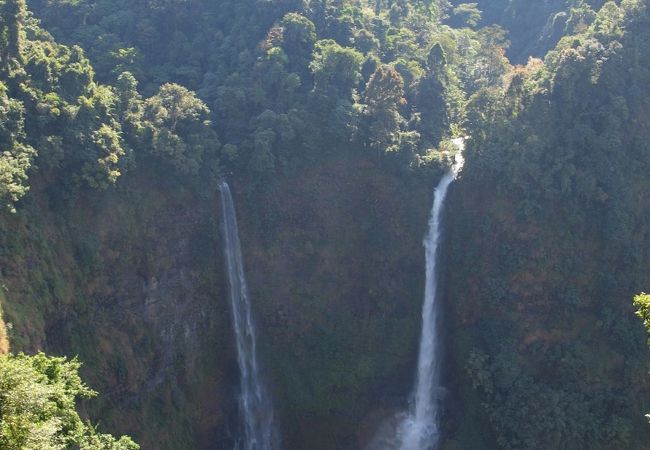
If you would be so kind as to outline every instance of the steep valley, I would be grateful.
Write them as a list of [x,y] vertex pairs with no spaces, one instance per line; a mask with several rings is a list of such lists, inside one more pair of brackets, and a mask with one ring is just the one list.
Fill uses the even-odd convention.
[[[218,197],[177,190],[173,184],[138,170],[139,174],[110,193],[78,198],[64,205],[52,203],[47,192],[35,188],[23,213],[3,217],[3,248],[11,249],[11,256],[4,256],[5,320],[11,324],[12,351],[44,350],[56,354],[80,355],[87,381],[103,395],[92,406],[104,426],[135,437],[146,448],[183,448],[193,441],[201,448],[212,448],[207,442],[226,441],[236,415],[236,368],[220,243]],[[235,185],[245,263],[260,329],[260,347],[283,424],[302,424],[284,431],[284,439],[291,448],[334,448],[338,442],[355,442],[358,424],[380,397],[392,404],[407,397],[416,345],[423,273],[421,244],[431,193],[427,182],[405,182],[365,158],[333,159],[322,167],[248,195]]]
[[[644,450],[650,441],[650,349],[631,298],[650,289],[650,54],[650,19],[646,0],[510,1],[467,3],[423,0],[73,0],[32,0],[0,0],[0,450],[31,450],[193,450],[242,450],[241,342],[255,347],[261,377],[270,393],[281,444],[251,450],[396,450],[373,447],[378,428],[400,422],[411,405],[418,364],[426,275],[424,240],[436,185],[450,168],[459,138],[466,135],[466,164],[446,196],[437,261],[440,353],[432,387],[440,414],[421,425],[440,429],[440,442],[423,443],[435,450]],[[234,264],[225,261],[221,189],[226,181],[232,194],[243,265],[256,327],[235,339],[231,305]],[[80,377],[100,394],[93,399],[76,377],[76,365],[37,352],[80,359]],[[98,431],[131,436],[137,444],[96,436]]]

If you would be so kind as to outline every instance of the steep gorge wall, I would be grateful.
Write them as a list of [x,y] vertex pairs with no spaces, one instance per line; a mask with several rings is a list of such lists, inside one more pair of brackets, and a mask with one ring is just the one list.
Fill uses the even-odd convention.
[[250,220],[240,225],[245,260],[261,327],[260,341],[276,396],[276,404],[284,429],[287,448],[331,449],[336,448],[354,448],[367,437],[360,431],[360,425],[372,420],[372,411],[384,408],[403,407],[413,380],[420,323],[419,319],[424,279],[424,254],[422,245],[432,193],[429,180],[415,178],[409,181],[384,171],[371,160],[355,157],[334,159],[288,179],[250,203],[238,202],[243,217],[258,217],[256,227],[265,231],[256,233]]
[[[16,215],[2,215],[0,242],[5,319],[11,324],[10,337],[13,351],[44,352],[79,356],[84,363],[82,374],[101,395],[86,405],[108,430],[130,434],[146,448],[230,448],[236,427],[237,371],[222,262],[218,197],[181,190],[173,180],[140,168],[114,190],[60,202],[62,192],[47,192],[36,184]],[[250,193],[246,182],[233,180],[244,258],[259,326],[261,357],[272,389],[286,448],[355,448],[364,438],[357,431],[373,409],[402,407],[410,387],[417,343],[423,272],[422,239],[431,192],[428,180],[404,178],[386,171],[374,161],[356,157],[331,157],[327,162]]]
[[[496,185],[465,178],[453,193],[449,218],[448,266],[446,303],[449,321],[448,347],[451,397],[447,424],[451,448],[487,448],[502,447],[535,449],[552,448],[646,448],[650,431],[645,419],[650,393],[646,339],[631,304],[632,295],[642,290],[650,277],[650,268],[631,257],[629,244],[640,254],[649,255],[648,240],[639,234],[628,244],[603,238],[607,214],[583,222],[576,217],[590,217],[585,211],[572,212],[557,204],[535,214],[525,214],[525,199],[499,191]],[[638,209],[647,211],[648,203],[639,196]]]
[[[237,370],[223,273],[218,198],[180,190],[171,180],[141,171],[114,191],[81,198],[66,205],[52,200],[61,197],[36,186],[16,215],[4,215],[1,228],[3,307],[13,349],[80,356],[85,377],[102,395],[86,405],[106,428],[135,436],[147,448],[230,448],[236,421]],[[642,328],[633,315],[629,300],[649,276],[647,268],[622,261],[621,249],[602,239],[600,224],[575,223],[559,207],[540,215],[526,215],[519,200],[464,178],[450,192],[446,229],[444,285],[447,407],[443,422],[445,449],[493,448],[521,439],[525,448],[593,441],[595,448],[643,448],[647,429],[643,416],[648,396],[647,357]],[[423,250],[421,244],[432,194],[429,180],[392,174],[362,157],[337,157],[251,192],[246,181],[232,180],[247,271],[258,323],[261,357],[271,387],[286,448],[359,448],[384,418],[405,407],[415,366],[423,281]],[[537,410],[521,413],[532,404]]]
[[233,359],[226,303],[217,300],[224,297],[220,255],[215,245],[215,197],[199,203],[190,193],[175,191],[172,185],[165,186],[141,173],[137,178],[114,191],[81,198],[66,205],[53,202],[61,195],[42,191],[36,186],[17,215],[5,215],[2,219],[2,283],[5,288],[3,305],[6,320],[12,324],[10,335],[13,351],[45,351],[53,354],[78,355],[83,362],[82,374],[101,395],[87,404],[103,426],[133,435],[147,448],[181,448],[205,445],[216,440],[215,431],[225,429],[225,413],[230,396],[229,385],[237,374],[227,365]]
[[[507,32],[507,38],[510,43],[507,53],[510,60],[514,63],[525,64],[529,57],[543,58],[545,54],[555,46],[562,37],[582,31],[593,20],[594,12],[600,9],[605,2],[604,0],[581,0],[577,1],[557,0],[551,0],[532,2],[525,0],[477,0],[476,5],[481,12],[481,25],[485,26],[496,25],[503,27]],[[462,0],[453,0],[452,4],[456,6],[469,3]]]

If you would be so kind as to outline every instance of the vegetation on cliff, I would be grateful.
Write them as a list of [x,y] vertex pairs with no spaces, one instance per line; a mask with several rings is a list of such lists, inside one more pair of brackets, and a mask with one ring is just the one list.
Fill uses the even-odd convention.
[[121,73],[112,87],[95,82],[95,72],[80,46],[67,47],[56,43],[27,10],[24,2],[4,1],[2,5],[3,32],[2,77],[0,85],[1,121],[0,135],[3,151],[0,157],[0,198],[10,210],[28,190],[30,173],[38,172],[43,179],[69,193],[74,193],[85,187],[105,189],[115,184],[121,175],[147,155],[153,155],[166,162],[182,173],[196,175],[201,170],[211,175],[219,167],[213,152],[217,142],[209,125],[207,107],[188,90],[173,84],[163,85],[157,93],[143,101],[139,95],[135,78],[128,72]]
[[140,448],[129,437],[122,437],[118,440],[109,435],[98,433],[95,427],[81,420],[76,410],[77,398],[90,398],[96,394],[83,383],[78,374],[79,362],[75,360],[68,361],[64,358],[51,358],[41,353],[33,356],[21,354],[14,356],[0,356],[0,447],[7,450],[37,449],[42,450],[61,450],[68,449],[91,450],[136,450]]
[[[647,392],[648,350],[642,346],[643,336],[626,299],[647,285],[649,249],[647,235],[650,206],[645,195],[650,158],[647,119],[650,97],[638,93],[650,80],[648,65],[650,54],[650,24],[645,1],[607,2],[580,33],[564,37],[544,58],[513,69],[502,88],[477,91],[468,101],[468,141],[467,162],[454,223],[458,231],[453,243],[454,287],[473,279],[472,288],[453,306],[458,328],[452,334],[469,340],[458,344],[457,351],[467,356],[456,362],[458,370],[464,366],[493,431],[497,445],[503,448],[644,448],[649,430],[642,420]],[[492,236],[499,244],[487,243],[481,236]],[[498,199],[486,193],[471,194],[479,189],[492,191]],[[482,206],[488,197],[490,207]]]

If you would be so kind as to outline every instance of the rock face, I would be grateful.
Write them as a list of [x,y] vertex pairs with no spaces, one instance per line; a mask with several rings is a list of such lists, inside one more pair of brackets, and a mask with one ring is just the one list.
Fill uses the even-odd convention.
[[[238,375],[220,242],[220,211],[217,193],[205,196],[181,190],[170,180],[140,171],[116,190],[61,203],[61,195],[35,187],[18,214],[0,218],[0,264],[4,314],[13,350],[79,355],[85,380],[102,395],[88,406],[111,432],[130,434],[147,449],[231,449],[236,428]],[[632,293],[642,290],[648,269],[631,265],[591,227],[568,223],[557,209],[533,216],[520,216],[516,200],[466,178],[451,188],[442,258],[448,271],[441,274],[445,318],[443,386],[448,388],[442,422],[442,449],[497,449],[505,442],[536,442],[547,447],[644,448],[643,402],[648,393],[645,338],[629,306]],[[254,191],[243,180],[231,179],[239,221],[244,262],[258,326],[259,355],[274,401],[285,449],[362,449],[382,422],[404,408],[414,377],[424,279],[423,244],[434,180],[392,173],[362,156],[336,156]],[[540,414],[520,415],[520,405],[538,404]]]
[[[648,428],[644,420],[645,402],[650,392],[647,375],[648,350],[645,345],[644,332],[633,313],[631,298],[649,276],[648,268],[621,257],[622,247],[612,245],[602,237],[603,229],[596,223],[583,223],[572,220],[571,213],[558,206],[530,215],[521,214],[521,199],[489,187],[485,179],[479,183],[465,178],[452,194],[449,227],[448,265],[446,302],[449,322],[447,341],[450,396],[446,427],[450,448],[500,448],[508,446],[534,449],[572,447],[641,449],[646,447]],[[648,254],[648,240],[637,242],[639,251]]]
[[1,256],[2,281],[6,288],[5,319],[12,324],[10,336],[15,352],[43,350],[55,354],[78,355],[84,363],[83,375],[102,396],[91,404],[103,424],[136,436],[145,448],[208,448],[209,444],[227,437],[224,432],[229,411],[232,351],[228,326],[227,304],[221,274],[221,255],[217,252],[215,219],[216,197],[200,202],[189,193],[178,192],[140,176],[137,183],[93,198],[81,198],[68,205],[52,205],[48,193],[36,189],[19,215],[2,217],[2,243],[9,251]]
[[[422,243],[432,197],[430,181],[389,174],[371,160],[350,157],[333,159],[282,181],[249,199],[240,195],[237,202],[244,259],[260,330],[258,340],[272,389],[286,448],[299,449],[357,448],[365,436],[358,436],[361,422],[376,409],[402,407],[412,385],[419,333],[424,267]],[[235,186],[235,193],[243,191],[243,185]]]
[[[526,0],[477,0],[477,6],[482,12],[481,24],[486,25],[497,25],[507,30],[510,44],[507,52],[510,60],[514,63],[525,64],[529,57],[542,58],[548,50],[552,49],[563,36],[572,34],[579,31],[594,14],[587,14],[585,7],[589,6],[597,11],[606,2],[602,0],[586,0],[575,12],[570,9],[578,5],[573,2],[566,0],[549,0],[532,3]],[[467,3],[462,0],[453,0],[452,3],[456,5]]]
[[[220,212],[218,196],[201,197],[141,172],[117,190],[61,204],[54,201],[60,195],[35,188],[19,214],[2,216],[2,281],[6,287],[5,316],[12,325],[10,336],[15,352],[43,350],[55,354],[79,355],[84,364],[83,375],[102,396],[90,405],[104,427],[131,435],[146,448],[231,448],[236,421],[237,373],[220,240]],[[334,448],[341,445],[356,447],[359,424],[373,408],[402,407],[411,382],[417,344],[423,268],[421,243],[431,194],[428,180],[405,181],[363,158],[338,158],[251,194],[246,194],[246,183],[235,180],[234,190],[245,264],[259,330],[260,358],[273,393],[286,448]]]

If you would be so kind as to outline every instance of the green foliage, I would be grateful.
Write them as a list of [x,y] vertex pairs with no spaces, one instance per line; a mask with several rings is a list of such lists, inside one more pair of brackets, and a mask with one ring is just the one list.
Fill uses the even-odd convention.
[[371,147],[384,151],[390,147],[396,141],[401,127],[405,121],[400,114],[400,108],[406,104],[404,97],[404,84],[402,76],[393,68],[386,66],[379,66],[371,77],[366,87],[365,94],[366,113],[369,117],[368,138]]
[[[7,78],[1,85],[2,119],[0,162],[0,200],[12,211],[17,201],[28,192],[30,172],[42,171],[50,183],[74,190],[87,186],[104,190],[114,185],[137,160],[136,147],[142,154],[158,154],[182,174],[197,174],[202,167],[214,177],[219,175],[218,151],[219,143],[209,121],[210,110],[191,91],[174,84],[164,85],[157,94],[144,102],[138,91],[138,83],[130,72],[121,72],[114,87],[95,83],[95,71],[80,47],[59,45],[32,20],[21,2],[6,2],[2,5],[14,12],[3,16],[7,20],[19,21],[19,43],[5,46],[13,56],[6,56],[13,62]],[[121,54],[125,59],[134,52],[124,50]],[[10,22],[4,35],[12,36]]]
[[14,210],[14,203],[26,194],[28,189],[26,181],[28,177],[27,173],[31,165],[35,151],[25,143],[24,118],[24,106],[20,101],[7,97],[7,87],[0,82],[0,199],[8,209]]
[[[594,10],[599,8],[606,2],[602,0],[551,0],[543,2],[532,2],[528,0],[478,0],[474,3],[452,2],[457,6],[453,9],[456,14],[451,18],[450,23],[455,26],[462,25],[464,21],[468,26],[473,26],[471,22],[477,19],[479,24],[485,26],[496,24],[508,30],[512,45],[509,50],[509,56],[512,61],[520,64],[525,63],[529,56],[540,57],[553,48],[563,36],[581,32],[593,22]],[[481,15],[477,16],[479,10]]]
[[289,13],[283,17],[280,23],[282,30],[282,44],[287,53],[295,57],[305,61],[309,58],[314,47],[317,37],[315,25],[308,18],[296,13]]
[[[635,296],[633,300],[633,305],[637,308],[636,315],[641,318],[646,329],[650,334],[650,295],[642,293]],[[650,346],[650,337],[648,343]]]
[[194,93],[177,84],[164,84],[160,89],[158,93],[144,102],[143,111],[143,120],[152,153],[168,161],[183,174],[190,175],[198,174],[204,164],[214,163],[214,157],[219,145],[214,132],[210,127],[209,116],[209,110],[205,104],[196,97]]
[[142,98],[138,91],[138,83],[132,73],[128,72],[122,72],[118,78],[115,88],[115,93],[117,97],[116,108],[116,112],[125,132],[130,140],[136,140],[139,132],[142,127],[141,121],[143,104],[142,103]]
[[26,0],[4,0],[0,7],[0,17],[1,15],[0,25],[3,37],[0,43],[1,50],[0,53],[2,67],[6,71],[9,69],[11,64],[15,65],[20,64],[23,54],[23,49],[25,45],[25,35],[24,28],[27,12]]
[[121,175],[116,165],[125,153],[122,147],[122,142],[120,134],[116,130],[105,124],[103,124],[100,128],[91,134],[92,143],[96,146],[99,158],[95,161],[84,164],[82,171],[82,178],[92,187],[105,189],[116,182],[117,178]]
[[361,64],[363,60],[363,55],[352,48],[342,47],[333,40],[320,40],[316,43],[313,60],[310,64],[310,68],[314,76],[315,82],[314,88],[316,92],[327,94],[331,93],[346,98],[351,96],[351,91],[357,84],[361,77]]
[[468,26],[473,27],[477,26],[481,20],[481,16],[482,14],[479,8],[477,3],[462,3],[453,9],[453,14],[462,20],[462,22]]
[[[198,0],[196,8],[179,9],[175,3],[160,4],[97,0],[79,3],[35,1],[35,9],[59,38],[84,45],[103,80],[111,80],[125,69],[143,83],[145,93],[155,93],[161,84],[170,82],[196,89],[201,100],[214,109],[216,119],[211,125],[224,143],[238,147],[238,158],[228,158],[225,169],[256,180],[261,172],[272,178],[277,171],[293,170],[319,156],[360,147],[384,148],[412,155],[408,158],[393,159],[393,164],[409,167],[414,156],[427,153],[463,119],[465,98],[462,89],[499,83],[504,72],[502,42],[470,29],[457,31],[441,25],[447,6],[446,2],[371,2],[321,0],[308,2],[220,2],[219,6],[204,0]],[[168,129],[144,130],[135,113],[119,120],[127,147],[157,147],[152,153],[169,157],[189,152]],[[366,108],[366,92],[373,73],[381,66],[393,67],[402,78],[404,104],[400,104],[398,116],[384,108]],[[292,138],[274,127],[259,129],[256,118],[271,111],[292,129]],[[181,158],[172,164],[183,172],[194,172],[193,157]],[[496,56],[476,64],[473,59],[488,45]],[[136,92],[120,76],[118,90]],[[124,98],[137,98],[137,94],[117,94]],[[130,161],[130,151],[125,147],[125,158]],[[174,30],[162,35],[161,28]]]
[[[595,207],[606,205],[611,198],[618,198],[613,210],[622,207],[628,197],[624,186],[632,173],[650,164],[642,136],[647,132],[630,118],[645,114],[648,99],[630,96],[630,90],[647,82],[649,76],[641,62],[649,57],[647,46],[639,42],[648,17],[645,11],[631,2],[626,14],[612,13],[610,8],[598,15],[614,18],[608,28],[613,34],[601,34],[602,24],[595,23],[585,34],[565,39],[547,56],[545,64],[533,61],[513,74],[507,87],[501,95],[484,91],[473,98],[468,116],[471,122],[479,125],[472,128],[478,154],[490,156],[483,159],[483,176],[496,176],[503,182],[532,199],[571,199],[575,202],[588,202]],[[612,152],[612,148],[631,149],[626,152]],[[622,37],[619,31],[624,28],[631,30]]]
[[105,188],[115,182],[120,174],[120,159],[126,154],[118,120],[113,114],[114,95],[108,87],[94,84],[92,68],[79,47],[70,48],[58,45],[41,36],[38,28],[31,21],[27,27],[28,43],[21,52],[22,58],[2,87],[6,118],[3,127],[7,130],[3,139],[3,172],[0,187],[1,196],[10,202],[9,209],[27,190],[27,176],[33,157],[44,170],[64,170],[67,178],[96,187]]
[[[605,295],[590,295],[557,273],[584,274],[576,255],[592,256],[588,247],[554,259],[542,244],[555,242],[566,229],[596,229],[603,241],[616,243],[595,283],[610,286],[615,268],[632,268],[621,283],[634,284],[643,258],[644,214],[635,210],[646,189],[648,104],[642,88],[648,85],[647,22],[638,1],[609,2],[596,14],[601,2],[565,1],[495,0],[449,5],[445,1],[329,0],[298,1],[208,0],[141,1],[121,0],[35,0],[30,3],[60,46],[24,10],[2,25],[0,49],[10,49],[13,56],[0,55],[7,74],[1,104],[0,198],[10,207],[29,190],[28,175],[56,201],[60,192],[85,197],[88,187],[108,190],[138,165],[138,171],[122,190],[139,199],[139,179],[163,179],[181,193],[186,185],[212,188],[214,179],[226,173],[236,178],[247,194],[270,193],[247,214],[249,228],[258,219],[266,237],[273,221],[279,222],[278,203],[298,201],[302,192],[286,197],[281,188],[323,193],[347,184],[346,179],[305,186],[318,168],[354,177],[399,175],[381,186],[368,184],[371,194],[402,183],[410,189],[398,198],[414,198],[416,189],[430,186],[449,166],[453,152],[449,137],[470,134],[468,164],[463,179],[478,199],[498,211],[494,218],[476,217],[466,223],[481,224],[482,235],[467,242],[503,244],[463,250],[472,263],[463,274],[474,275],[474,264],[490,261],[471,295],[476,301],[460,313],[474,332],[471,343],[480,349],[470,358],[468,374],[484,407],[477,404],[475,416],[485,415],[487,433],[505,448],[635,448],[631,417],[637,407],[634,388],[609,389],[616,384],[612,372],[625,373],[625,383],[638,376],[639,350],[632,344],[635,331]],[[331,304],[340,291],[319,299],[316,281],[305,281],[304,307],[311,324],[299,324],[297,334],[270,342],[271,352],[300,341],[301,355],[284,354],[273,367],[289,416],[310,413],[327,423],[358,422],[372,401],[361,397],[383,383],[402,388],[394,367],[408,367],[417,307],[376,294],[391,289],[391,281],[359,279],[350,295],[352,306]],[[544,304],[555,306],[554,317],[588,321],[585,339],[560,334],[544,348],[524,345],[526,317],[541,318]],[[385,208],[388,195],[369,202],[366,193],[349,210],[367,206],[383,215],[359,218],[363,234],[355,237],[370,249],[383,248],[388,224],[403,217]],[[84,275],[95,278],[109,262],[93,245],[75,243],[77,258],[84,261]],[[539,229],[518,229],[511,216],[523,221],[551,217],[567,226],[532,243],[525,236],[539,236]],[[310,206],[296,205],[282,223],[292,239],[301,237],[297,224],[309,222]],[[531,59],[526,66],[513,68],[505,55],[511,40],[516,61],[559,44],[544,61]],[[548,295],[512,291],[512,285],[532,278],[555,289]],[[295,253],[325,249],[320,232]],[[270,323],[280,314],[272,298],[261,302]],[[404,262],[410,255],[377,256],[374,267],[385,267],[386,260]],[[608,361],[599,366],[590,345],[604,345]],[[340,311],[368,319],[363,326],[340,318]],[[44,280],[38,289],[59,291],[61,282]],[[408,286],[419,286],[416,267],[409,267]],[[356,292],[358,282],[374,285],[368,294]],[[611,349],[626,349],[621,365]],[[313,219],[327,229],[329,216]],[[377,357],[391,344],[390,359]],[[397,316],[390,334],[383,326]],[[490,193],[513,204],[499,205]],[[411,238],[394,231],[398,243]],[[493,223],[505,223],[502,237]],[[330,448],[343,445],[332,435]],[[468,225],[449,227],[460,234]],[[538,270],[560,279],[543,279]],[[128,363],[115,363],[122,374]],[[595,318],[588,308],[603,310]],[[572,250],[573,239],[562,241]],[[547,367],[559,368],[557,377]]]
[[[119,268],[148,280],[160,265],[177,265],[176,257],[151,256],[151,243],[169,237],[138,233],[142,229],[166,229],[167,216],[176,224],[177,212],[146,215],[141,209],[155,209],[169,193],[155,191],[161,183],[182,197],[188,186],[211,192],[214,179],[225,173],[236,178],[245,193],[268,192],[271,198],[288,179],[310,178],[326,167],[366,180],[364,191],[381,193],[387,186],[402,190],[399,195],[384,194],[371,203],[361,191],[351,211],[367,208],[362,229],[346,246],[353,250],[340,264],[371,247],[377,250],[390,240],[393,257],[379,251],[370,267],[382,268],[368,292],[349,292],[355,303],[348,317],[367,316],[362,328],[341,316],[349,307],[333,307],[326,302],[335,297],[340,283],[332,283],[329,298],[313,298],[314,311],[331,310],[331,314],[313,314],[313,326],[303,330],[310,357],[288,355],[272,366],[287,394],[281,400],[287,416],[305,424],[305,411],[315,415],[326,426],[360,421],[374,400],[368,395],[389,380],[401,391],[400,381],[408,371],[416,335],[417,301],[404,307],[402,286],[408,286],[408,298],[418,299],[419,272],[411,262],[397,283],[394,277],[405,260],[420,259],[418,239],[405,251],[405,235],[420,234],[418,222],[420,201],[448,162],[440,137],[449,135],[455,109],[465,103],[456,74],[467,61],[459,53],[454,32],[440,24],[442,6],[433,1],[387,2],[373,11],[364,2],[211,0],[173,1],[89,0],[33,0],[30,4],[48,32],[27,14],[22,55],[6,80],[8,102],[16,105],[12,126],[24,122],[11,153],[27,155],[24,172],[2,169],[16,193],[4,203],[12,203],[32,185],[32,192],[12,219],[33,218],[31,229],[0,233],[3,259],[22,269],[11,280],[28,279],[22,268],[31,267],[26,289],[10,292],[8,314],[19,330],[11,335],[13,348],[26,349],[45,341],[55,349],[78,349],[87,361],[89,376],[112,395],[97,406],[106,422],[139,435],[146,442],[182,449],[223,425],[221,413],[229,414],[230,378],[214,382],[212,374],[224,372],[223,362],[207,354],[212,371],[185,376],[168,349],[158,352],[157,331],[144,328],[127,307],[118,312],[114,298],[127,292]],[[188,395],[198,392],[189,380],[194,376],[209,378],[210,395],[224,387],[224,399],[207,408]],[[89,426],[87,437],[73,448],[112,448],[111,438],[95,435]],[[49,221],[36,205],[54,205],[56,224],[37,235],[38,220]],[[257,202],[255,215],[277,217],[271,202]],[[336,256],[342,252],[337,243],[330,251],[317,234],[311,246]],[[99,217],[74,222],[68,214],[83,214],[89,207]],[[165,384],[151,383],[158,365],[164,365]],[[344,177],[336,183],[322,179],[309,189],[348,184]],[[401,214],[384,203],[409,198]],[[269,344],[273,351],[296,341],[277,339]],[[141,237],[128,247],[119,245],[125,235]],[[186,197],[165,207],[176,211],[189,201]],[[195,421],[196,412],[209,410],[219,413]],[[193,286],[201,269],[214,275],[217,271],[197,268],[190,273]],[[477,47],[477,33],[468,29],[465,36]],[[102,286],[106,278],[121,281],[111,288]],[[220,281],[211,279],[203,289],[212,290]],[[429,80],[427,95],[420,95],[424,79]],[[339,432],[350,441],[350,424]],[[194,213],[206,209],[189,202]],[[354,351],[341,351],[358,340]],[[291,223],[309,222],[297,215]],[[242,223],[254,223],[249,212]],[[390,333],[383,327],[392,316]],[[271,308],[273,298],[259,304]],[[21,233],[34,239],[13,239]],[[19,152],[20,144],[34,153]],[[420,169],[421,179],[409,176]]]
[[129,438],[124,436],[118,439],[106,434],[101,434],[92,426],[83,422],[76,410],[76,403],[79,398],[88,398],[97,394],[83,383],[78,374],[80,363],[75,359],[69,361],[64,358],[53,358],[40,353],[34,356],[28,356],[23,354],[0,356],[0,447],[9,450],[16,450],[29,448],[47,450],[67,449],[94,450],[136,450],[140,447]]
[[[503,87],[478,88],[467,104],[468,149],[462,183],[472,199],[454,224],[461,229],[480,217],[484,227],[479,231],[459,231],[457,246],[464,241],[479,243],[479,248],[460,250],[457,271],[473,275],[470,284],[481,285],[458,308],[474,338],[475,347],[464,363],[500,448],[645,448],[647,436],[642,419],[647,385],[642,374],[647,371],[647,350],[636,343],[640,330],[630,316],[629,303],[622,300],[648,280],[646,263],[650,249],[641,229],[645,229],[650,206],[642,194],[647,188],[647,172],[650,162],[648,127],[636,119],[647,114],[650,99],[634,88],[650,82],[647,62],[650,57],[648,12],[640,2],[624,2],[619,5],[608,4],[580,34],[564,37],[543,61],[531,59],[526,66],[513,67],[503,79]],[[480,236],[494,236],[499,243],[496,247]],[[480,206],[490,197],[490,208]],[[468,285],[464,277],[457,286]],[[643,298],[638,305],[643,315]]]
[[[636,314],[643,322],[643,324],[647,332],[650,334],[650,295],[644,293],[640,293],[634,297],[633,302],[634,306],[637,308]],[[650,413],[645,416],[650,420]],[[650,336],[647,342],[650,347]]]

